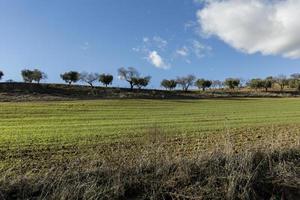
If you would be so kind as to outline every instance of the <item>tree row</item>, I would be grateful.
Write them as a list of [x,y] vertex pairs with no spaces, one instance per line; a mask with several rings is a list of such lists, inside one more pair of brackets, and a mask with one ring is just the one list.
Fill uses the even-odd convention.
[[[178,87],[182,87],[182,90],[187,91],[190,87],[195,86],[204,91],[209,88],[221,89],[226,88],[232,89],[244,87],[248,87],[256,90],[261,89],[268,91],[268,89],[272,88],[276,85],[278,85],[282,91],[286,87],[297,89],[300,92],[300,73],[295,73],[289,77],[282,75],[275,77],[268,77],[264,79],[256,78],[246,81],[242,79],[236,78],[228,78],[223,81],[217,80],[197,79],[194,75],[190,75],[179,77],[175,79],[165,79],[161,81],[161,86],[168,90],[173,90]],[[71,71],[60,74],[60,78],[65,82],[70,85],[79,81],[83,82],[87,84],[93,88],[95,83],[99,82],[106,86],[111,85],[114,79],[113,75],[109,74],[105,74],[91,73],[84,72],[80,73],[76,71]],[[144,87],[147,87],[151,80],[151,76],[141,76],[139,72],[133,67],[126,68],[118,68],[118,78],[127,82],[132,90],[135,87],[140,89]],[[31,70],[25,69],[20,72],[24,82],[29,83],[35,82],[39,84],[41,80],[47,79],[47,75],[43,72],[37,69]],[[4,74],[1,70],[0,73],[0,80],[3,78]],[[12,82],[12,80],[8,80],[8,82]]]

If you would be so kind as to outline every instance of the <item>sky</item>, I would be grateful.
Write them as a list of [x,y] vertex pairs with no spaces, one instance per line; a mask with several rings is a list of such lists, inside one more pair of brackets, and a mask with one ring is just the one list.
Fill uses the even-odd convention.
[[298,20],[300,16],[300,1],[296,0],[50,0],[0,0],[0,69],[5,73],[4,80],[10,79],[21,82],[20,70],[39,68],[49,76],[45,82],[54,82],[61,83],[59,74],[71,70],[104,73],[109,73],[115,76],[113,86],[126,86],[125,82],[117,79],[117,70],[121,67],[135,67],[144,76],[148,75],[152,76],[150,88],[158,88],[161,80],[165,78],[169,79],[191,74],[201,78],[216,80],[222,80],[229,77],[248,79],[300,72],[300,24]]

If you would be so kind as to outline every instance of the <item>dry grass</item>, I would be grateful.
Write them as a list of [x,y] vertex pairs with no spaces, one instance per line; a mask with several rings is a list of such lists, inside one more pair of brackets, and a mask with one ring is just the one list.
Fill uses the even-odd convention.
[[214,151],[204,151],[200,148],[191,148],[190,140],[184,137],[173,139],[156,128],[152,128],[144,137],[131,141],[125,141],[99,148],[91,149],[86,155],[82,154],[72,159],[62,156],[61,160],[54,163],[51,168],[41,169],[39,165],[34,166],[29,160],[23,162],[21,167],[12,168],[1,171],[0,186],[0,199],[300,199],[300,136],[297,136],[286,145],[287,134],[280,134],[272,139],[268,138],[248,147],[244,146],[238,153],[236,149],[236,142],[230,132],[224,134],[223,142],[218,141],[219,145],[214,147]]

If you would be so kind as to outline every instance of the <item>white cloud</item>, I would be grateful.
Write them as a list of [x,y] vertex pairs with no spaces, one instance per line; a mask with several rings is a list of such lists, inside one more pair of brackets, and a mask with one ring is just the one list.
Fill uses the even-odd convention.
[[196,57],[201,58],[205,56],[210,53],[210,51],[213,49],[209,46],[207,46],[196,40],[193,40],[191,41],[192,45],[192,49]]
[[170,67],[164,63],[163,58],[159,55],[157,51],[152,51],[150,52],[149,53],[148,58],[149,62],[155,66],[155,67],[163,69],[167,69]]
[[203,9],[199,10],[197,14],[199,22],[201,26],[202,32],[210,36],[214,35],[236,49],[249,54],[252,54],[260,52],[264,55],[280,55],[289,58],[300,58],[300,25],[299,21],[300,17],[300,0],[211,0],[207,1]]
[[161,51],[165,51],[168,44],[168,41],[158,36],[153,36],[155,37],[144,37],[142,40],[142,45],[138,46],[139,47],[132,48],[132,50],[143,55],[143,59],[144,58],[150,62],[153,65],[158,68],[162,69],[166,69],[170,68],[170,65],[166,63],[164,59],[162,57],[158,52]]
[[151,38],[147,37],[143,37],[142,41],[142,45],[141,45],[137,47],[132,48],[133,51],[138,52],[144,53],[148,54],[150,51],[150,49],[158,49],[162,51],[164,51],[166,48],[168,44],[168,41],[158,36],[155,36]]
[[203,44],[200,41],[196,40],[190,40],[188,43],[188,45],[176,50],[176,55],[178,55],[182,57],[188,57],[192,55],[196,56],[198,58],[202,58],[209,54],[211,54],[210,53],[212,49],[211,47]]
[[176,50],[176,54],[181,55],[179,56],[185,57],[189,55],[189,49],[185,46],[184,46],[181,48]]
[[158,36],[154,36],[150,42],[152,42],[152,45],[162,50],[166,49],[165,48],[168,44],[168,42],[162,38]]
[[[211,48],[203,44],[197,40],[191,39],[182,44],[181,48],[175,49],[171,48],[171,45],[169,45],[168,41],[158,36],[152,37],[146,37],[142,38],[142,45],[132,48],[132,51],[142,55],[142,58],[147,60],[150,63],[157,68],[164,69],[169,69],[176,59],[181,59],[190,65],[192,59],[197,58],[201,58],[205,56],[210,52]],[[162,55],[163,52],[163,57]]]

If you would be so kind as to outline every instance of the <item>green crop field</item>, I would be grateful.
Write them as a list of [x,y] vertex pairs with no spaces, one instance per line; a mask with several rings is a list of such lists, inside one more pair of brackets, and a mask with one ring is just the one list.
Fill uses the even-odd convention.
[[19,158],[25,159],[24,154],[35,155],[41,152],[51,151],[55,153],[73,151],[74,148],[87,149],[104,144],[108,144],[118,141],[133,140],[155,128],[168,136],[192,138],[192,141],[202,137],[211,138],[216,142],[220,140],[220,135],[229,131],[232,135],[238,134],[238,142],[242,143],[253,139],[267,136],[272,128],[277,133],[287,131],[295,135],[299,134],[300,120],[300,99],[228,99],[226,100],[104,100],[82,101],[46,102],[4,103],[0,103],[0,112],[1,116],[0,123],[0,149],[2,153],[1,159],[7,162],[14,162]]
[[59,143],[79,143],[88,138],[92,138],[101,142],[106,140],[119,139],[124,136],[128,137],[135,136],[146,131],[151,128],[156,127],[170,133],[183,133],[196,135],[206,132],[215,132],[227,128],[252,127],[270,125],[277,125],[300,124],[300,99],[237,99],[235,100],[180,100],[176,101],[168,100],[109,100],[87,101],[47,102],[13,103],[0,103],[0,128],[1,132],[0,139],[0,146],[25,146],[29,144],[43,145]]
[[1,116],[0,123],[0,147],[21,148],[31,145],[79,144],[85,142],[96,143],[122,139],[122,137],[135,137],[145,132],[154,127],[158,128],[169,134],[183,134],[196,136],[201,134],[218,132],[233,128],[245,128],[284,125],[300,125],[300,103],[299,99],[232,99],[230,100],[117,100],[78,101],[56,102],[5,103],[0,103],[0,112]]

